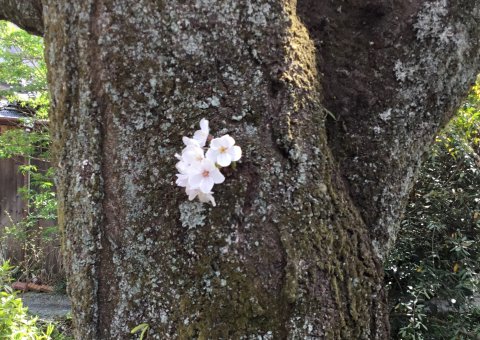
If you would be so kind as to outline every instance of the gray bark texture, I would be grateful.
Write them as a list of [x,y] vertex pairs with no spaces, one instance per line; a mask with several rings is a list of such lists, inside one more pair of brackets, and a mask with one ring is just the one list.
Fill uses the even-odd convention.
[[42,14],[43,9],[42,6],[41,1],[35,0],[2,0],[0,3],[0,20],[7,20],[15,23],[16,25],[29,32],[36,35],[43,35],[44,29]]
[[[480,63],[480,2],[473,0],[403,1],[225,0],[170,1],[164,0],[87,0],[83,1],[43,0],[45,42],[52,102],[51,117],[58,168],[59,212],[65,238],[64,250],[77,339],[128,339],[129,330],[141,323],[149,323],[151,339],[388,339],[388,313],[382,279],[382,259],[392,242],[410,189],[424,153],[440,128],[448,121],[476,76]],[[183,190],[175,186],[175,153],[182,149],[181,136],[192,134],[201,118],[209,118],[213,134],[230,133],[244,151],[242,160],[222,185],[215,186],[216,207],[188,201]],[[0,5],[15,7],[15,3],[0,0]],[[17,12],[8,18],[14,22],[19,16]]]

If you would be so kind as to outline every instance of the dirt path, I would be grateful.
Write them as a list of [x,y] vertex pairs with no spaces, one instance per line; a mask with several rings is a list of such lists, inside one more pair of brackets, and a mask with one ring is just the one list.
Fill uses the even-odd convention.
[[28,312],[33,315],[37,315],[39,318],[48,320],[52,319],[56,319],[64,317],[70,312],[71,308],[69,299],[66,295],[58,294],[44,293],[28,292],[17,295],[22,299],[24,306],[28,307]]

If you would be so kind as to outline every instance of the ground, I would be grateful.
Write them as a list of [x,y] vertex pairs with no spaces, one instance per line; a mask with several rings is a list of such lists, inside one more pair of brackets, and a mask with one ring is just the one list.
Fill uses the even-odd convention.
[[38,316],[40,319],[51,320],[62,318],[66,317],[71,309],[70,302],[67,296],[63,294],[35,293],[37,292],[28,292],[19,295],[23,302],[24,306],[28,307],[28,310],[30,314]]

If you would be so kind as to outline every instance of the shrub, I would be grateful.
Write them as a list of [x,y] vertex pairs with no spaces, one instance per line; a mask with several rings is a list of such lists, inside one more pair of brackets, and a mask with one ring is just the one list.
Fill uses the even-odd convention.
[[457,116],[449,125],[442,135],[438,137],[414,187],[398,237],[396,246],[386,264],[386,277],[392,307],[391,316],[392,336],[404,339],[454,339],[477,338],[480,333],[480,315],[479,302],[475,302],[479,290],[480,218],[480,84],[478,81]]
[[54,329],[52,325],[47,325],[45,332],[36,326],[37,319],[27,315],[27,308],[23,307],[22,301],[11,288],[9,284],[11,280],[12,268],[8,262],[4,262],[0,268],[0,338],[3,339],[22,340],[26,339],[43,340],[51,339],[51,335]]

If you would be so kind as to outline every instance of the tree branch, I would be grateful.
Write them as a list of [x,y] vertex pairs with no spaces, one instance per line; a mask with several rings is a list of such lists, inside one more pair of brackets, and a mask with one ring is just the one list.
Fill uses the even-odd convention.
[[336,119],[327,118],[329,145],[339,165],[339,177],[346,183],[351,197],[358,207],[376,242],[382,245],[378,255],[383,254],[394,241],[395,227],[400,221],[410,189],[414,182],[424,153],[432,143],[437,132],[451,118],[478,74],[480,62],[479,26],[480,14],[480,3],[466,0],[444,1],[371,1],[351,0],[346,7],[327,1],[297,0],[298,12],[316,45],[318,70],[322,75],[321,82],[325,107]]
[[6,20],[11,22],[30,33],[40,36],[43,36],[44,31],[42,11],[42,4],[40,0],[24,0],[20,1],[14,0],[0,0],[0,20]]

